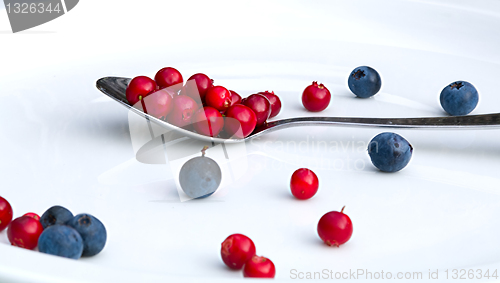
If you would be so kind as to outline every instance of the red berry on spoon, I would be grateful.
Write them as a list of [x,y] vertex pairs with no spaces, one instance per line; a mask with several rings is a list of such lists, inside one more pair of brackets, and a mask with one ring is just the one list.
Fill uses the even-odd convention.
[[229,90],[231,94],[231,106],[235,105],[236,104],[241,104],[241,100],[242,100],[241,96],[237,93],[235,91]]
[[226,118],[224,124],[224,128],[228,134],[235,137],[240,139],[246,137],[252,133],[256,126],[257,120],[255,113],[248,107],[241,104],[237,104],[230,107],[225,113]]
[[126,92],[126,98],[129,104],[133,106],[145,97],[155,91],[156,91],[156,84],[153,80],[148,77],[144,76],[139,76],[132,79],[127,87]]
[[315,112],[321,111],[327,108],[329,104],[331,99],[331,95],[328,89],[322,84],[318,85],[315,81],[305,89],[302,95],[302,102],[305,108],[310,111]]
[[240,234],[233,234],[226,238],[221,245],[221,256],[223,261],[229,268],[237,270],[241,269],[247,261],[251,259],[255,255],[256,251],[255,245],[252,240],[248,237],[244,235]]
[[174,125],[178,127],[183,127],[190,126],[193,113],[199,108],[195,101],[191,98],[185,95],[179,95],[174,97],[173,102],[173,108],[171,112],[167,117],[167,122]]
[[154,92],[142,99],[144,103],[143,103],[142,107],[144,108],[143,111],[148,114],[157,118],[166,117],[171,111],[173,107],[173,96],[175,95],[170,89],[165,88]]
[[244,104],[246,106],[253,110],[256,116],[257,120],[257,126],[264,124],[269,117],[270,117],[271,111],[271,104],[269,100],[264,96],[259,94],[253,94],[251,95],[245,99]]
[[274,278],[276,272],[274,264],[272,261],[265,257],[257,256],[255,255],[245,264],[243,272],[244,277],[263,278]]
[[225,88],[221,86],[215,86],[207,90],[205,97],[205,101],[207,105],[215,108],[222,111],[227,109],[231,104],[231,93]]
[[43,231],[43,227],[40,222],[32,217],[28,216],[22,216],[15,219],[11,222],[7,231],[8,239],[12,245],[32,250],[38,245],[38,239],[40,235]]
[[317,228],[319,236],[327,245],[332,246],[338,246],[343,244],[349,240],[353,232],[353,226],[351,220],[347,215],[343,213],[344,206],[340,212],[334,211],[329,212],[322,216],[318,224]]
[[34,219],[39,221],[40,220],[40,216],[39,215],[35,213],[30,212],[25,214],[22,216],[26,216],[34,218]]
[[0,196],[0,231],[4,230],[7,227],[11,221],[13,217],[13,212],[12,208],[10,204],[7,200]]
[[267,99],[268,98],[271,104],[271,113],[269,118],[272,118],[278,115],[280,111],[282,106],[281,101],[277,95],[272,92],[267,91],[263,92],[259,92],[258,94],[264,95]]
[[158,71],[156,75],[155,76],[155,80],[159,87],[160,88],[164,88],[173,86],[172,89],[173,91],[177,92],[182,88],[183,78],[180,72],[174,68],[170,67],[165,67]]
[[318,178],[314,172],[308,169],[304,168],[300,168],[295,171],[292,175],[290,183],[291,193],[297,198],[303,200],[308,199],[314,196],[318,190],[319,184]]
[[192,119],[192,123],[197,133],[202,134],[207,136],[216,137],[223,128],[224,126],[224,119],[218,110],[210,106],[206,106],[197,110],[193,115]]
[[206,94],[207,90],[213,87],[213,80],[206,75],[202,73],[198,73],[191,76],[187,81],[184,87],[182,88],[181,93],[182,94],[189,96],[196,101],[203,101]]

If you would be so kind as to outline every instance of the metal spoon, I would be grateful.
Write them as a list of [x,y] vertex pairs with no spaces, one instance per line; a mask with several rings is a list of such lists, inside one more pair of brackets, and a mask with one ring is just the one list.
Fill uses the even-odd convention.
[[147,114],[133,107],[127,102],[125,93],[127,86],[131,79],[118,77],[106,77],[98,80],[96,83],[97,88],[105,94],[137,114],[142,116],[160,126],[169,130],[175,130],[178,134],[195,139],[217,143],[232,143],[243,142],[250,139],[276,130],[299,126],[321,125],[344,126],[364,126],[394,128],[453,128],[457,129],[474,128],[493,128],[500,127],[500,113],[477,115],[440,117],[418,118],[388,118],[324,117],[304,117],[284,119],[266,123],[266,124],[255,129],[252,134],[243,139],[229,138],[214,138],[198,134],[194,132],[177,127]]

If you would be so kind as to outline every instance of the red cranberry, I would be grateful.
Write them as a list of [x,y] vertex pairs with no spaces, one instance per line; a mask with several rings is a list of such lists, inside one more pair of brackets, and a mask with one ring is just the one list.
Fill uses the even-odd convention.
[[272,92],[267,91],[263,92],[259,92],[258,94],[264,95],[267,99],[268,98],[271,104],[271,113],[269,118],[272,118],[278,115],[281,109],[282,105],[280,100],[278,96]]
[[343,213],[344,206],[340,212],[334,211],[329,212],[322,216],[319,221],[317,229],[319,236],[327,245],[331,246],[333,245],[338,247],[338,246],[343,244],[349,240],[353,232],[353,228],[351,220],[347,215]]
[[152,93],[143,99],[143,111],[148,114],[157,118],[166,117],[171,111],[173,107],[173,97],[175,94],[170,90],[165,88]]
[[173,98],[173,108],[171,112],[167,117],[167,122],[174,125],[178,127],[185,127],[191,125],[191,120],[193,113],[199,108],[195,101],[191,98],[185,95],[179,95]]
[[240,234],[233,234],[226,238],[221,245],[221,256],[223,261],[229,268],[237,270],[241,269],[247,261],[251,259],[255,255],[256,251],[255,245],[251,239],[244,235]]
[[241,104],[237,104],[230,107],[225,113],[226,116],[224,128],[228,134],[235,137],[240,139],[246,137],[252,133],[256,126],[257,120],[256,116],[252,109],[248,107]]
[[38,214],[31,212],[25,214],[22,216],[26,216],[34,218],[34,219],[39,221],[40,220],[40,216]]
[[159,87],[160,88],[172,87],[171,89],[176,92],[177,92],[182,88],[183,78],[180,72],[174,68],[170,67],[165,67],[167,68],[163,68],[157,72],[155,76],[155,80]]
[[292,194],[297,198],[303,200],[308,199],[314,196],[318,190],[319,184],[318,178],[314,172],[308,169],[304,168],[300,168],[293,173],[291,178],[290,185]]
[[182,88],[181,93],[191,97],[198,102],[198,100],[203,101],[207,91],[209,88],[213,87],[213,80],[206,75],[202,73],[198,73],[193,75],[187,80],[186,85]]
[[32,250],[38,245],[38,239],[40,235],[43,231],[43,227],[40,222],[32,217],[28,216],[22,216],[15,219],[11,222],[7,231],[8,239],[12,245]]
[[156,84],[153,80],[148,77],[144,76],[139,76],[132,79],[127,87],[126,92],[126,98],[130,105],[134,106],[138,102],[148,95],[156,90]]
[[192,120],[193,126],[197,133],[202,134],[207,136],[216,137],[223,128],[224,124],[224,120],[222,116],[217,109],[207,106],[197,110],[193,115]]
[[231,104],[231,93],[225,88],[221,86],[215,86],[207,90],[205,97],[205,101],[207,105],[215,108],[222,111],[227,109]]
[[229,90],[231,94],[231,105],[229,106],[232,106],[236,104],[241,104],[241,100],[242,100],[241,96],[237,93],[235,91]]
[[312,84],[305,89],[302,95],[302,102],[305,108],[310,111],[315,112],[321,111],[327,108],[329,104],[331,99],[331,95],[328,89],[322,84],[317,85],[317,82],[313,82]]
[[13,212],[12,208],[10,204],[7,200],[0,196],[0,231],[2,231],[8,226],[11,221],[13,217]]
[[255,255],[245,264],[243,272],[244,277],[265,278],[274,278],[276,272],[274,264],[272,261],[265,257],[257,256]]
[[271,106],[270,102],[265,96],[258,94],[253,94],[251,95],[245,99],[244,104],[246,106],[253,110],[256,116],[257,120],[257,126],[264,124],[269,117],[271,113]]

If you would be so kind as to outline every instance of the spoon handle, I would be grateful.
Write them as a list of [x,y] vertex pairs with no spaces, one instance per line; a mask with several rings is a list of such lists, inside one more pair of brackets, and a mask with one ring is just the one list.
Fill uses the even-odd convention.
[[445,129],[443,128],[454,129],[479,128],[496,128],[500,127],[500,113],[473,115],[463,116],[432,117],[420,118],[373,118],[341,117],[304,117],[284,119],[270,122],[262,126],[255,130],[251,137],[254,137],[258,135],[280,129],[298,126],[321,125],[348,126],[386,127],[389,128],[424,128],[429,129],[434,128]]

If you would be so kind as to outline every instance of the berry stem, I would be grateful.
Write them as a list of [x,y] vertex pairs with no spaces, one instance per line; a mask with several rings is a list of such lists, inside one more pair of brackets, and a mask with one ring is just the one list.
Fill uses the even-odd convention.
[[343,213],[343,211],[345,207],[344,205],[343,208],[342,208],[340,213]]
[[204,146],[202,150],[201,149],[202,155],[203,158],[205,156],[205,152],[209,147],[208,146]]

